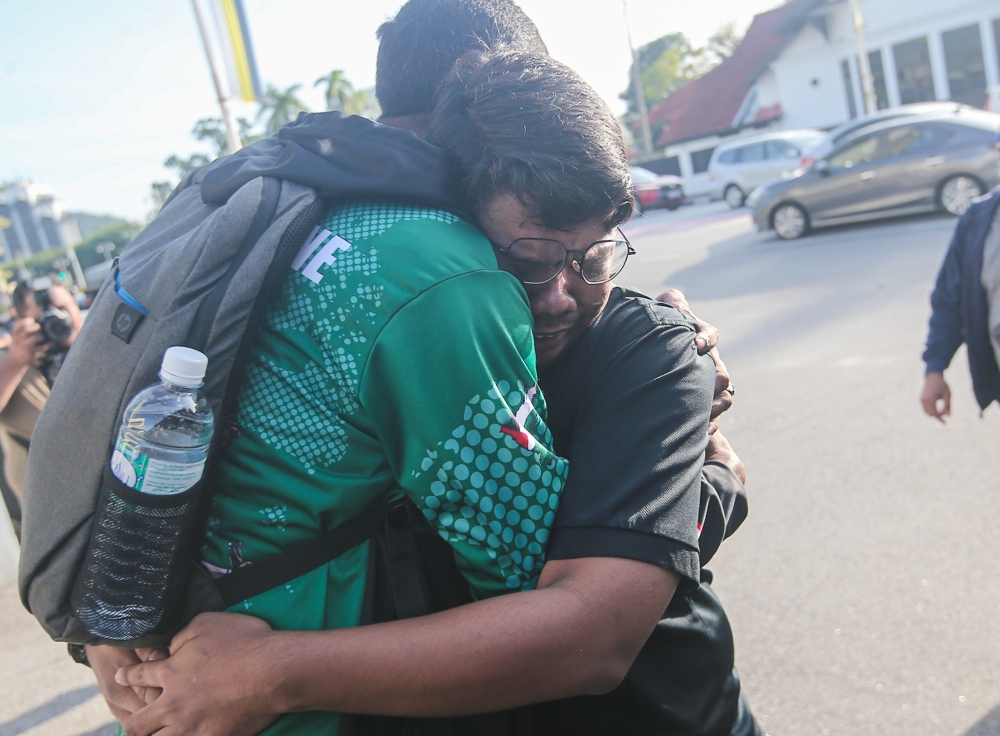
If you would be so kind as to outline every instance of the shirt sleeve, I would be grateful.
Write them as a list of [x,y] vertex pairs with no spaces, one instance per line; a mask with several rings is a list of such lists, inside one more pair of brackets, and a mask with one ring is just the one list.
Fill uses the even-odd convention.
[[574,403],[580,405],[567,454],[573,463],[548,551],[549,560],[608,555],[654,563],[677,572],[690,585],[698,585],[700,575],[698,529],[702,466],[714,383],[714,367],[710,356],[698,356],[693,343],[694,325],[679,318],[675,321],[660,321],[622,346],[597,346],[593,356],[572,356],[594,360],[604,353],[602,368]]
[[701,475],[701,496],[699,514],[699,549],[700,563],[703,567],[711,560],[723,541],[736,531],[746,518],[748,509],[745,486],[731,469],[721,462],[711,461],[704,464]]
[[964,248],[969,217],[965,216],[959,222],[937,277],[936,283],[930,299],[932,307],[925,352],[922,357],[926,365],[926,372],[943,372],[949,365],[955,353],[964,341],[961,312],[962,298],[961,289]]
[[375,340],[362,380],[361,398],[400,487],[420,508],[428,522],[455,550],[457,563],[477,599],[534,587],[545,558],[544,550],[568,471],[568,463],[553,454],[544,401],[537,387],[530,311],[523,290],[511,276],[493,270],[458,275],[421,293],[396,313]]

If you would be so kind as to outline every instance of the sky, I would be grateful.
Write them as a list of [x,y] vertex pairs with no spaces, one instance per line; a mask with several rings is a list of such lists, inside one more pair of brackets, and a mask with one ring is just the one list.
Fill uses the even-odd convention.
[[[0,0],[0,177],[0,181],[26,177],[49,185],[70,210],[112,214],[142,221],[150,210],[149,183],[173,178],[161,164],[170,154],[186,155],[206,148],[189,136],[197,119],[220,114],[189,0]],[[280,87],[302,83],[301,98],[314,110],[323,109],[322,91],[313,82],[333,68],[341,68],[358,88],[374,85],[377,26],[396,12],[401,0],[244,0],[261,78]],[[617,94],[626,87],[630,60],[621,0],[521,0],[520,5],[537,25],[552,55],[577,70],[619,114],[625,109]],[[782,0],[630,0],[627,11],[636,46],[668,33],[681,31],[701,45],[720,25],[733,20],[743,33],[755,14],[779,5]],[[237,102],[235,113],[252,117],[256,107]]]

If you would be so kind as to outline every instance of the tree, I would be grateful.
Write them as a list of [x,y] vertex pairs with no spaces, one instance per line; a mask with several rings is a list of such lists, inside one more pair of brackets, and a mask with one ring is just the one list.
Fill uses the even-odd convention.
[[346,113],[346,109],[351,103],[356,91],[352,83],[348,80],[344,71],[340,69],[333,69],[327,74],[317,79],[314,83],[314,88],[324,84],[324,97],[327,110],[338,110]]
[[195,153],[186,158],[181,157],[174,153],[164,161],[163,166],[168,169],[172,169],[176,170],[180,180],[182,180],[195,170],[209,163],[214,159],[203,153]]
[[[723,25],[710,37],[706,46],[696,48],[682,32],[668,34],[640,47],[637,51],[641,82],[648,106],[651,107],[679,90],[692,81],[699,78],[730,56],[741,41],[741,37],[736,31],[734,22]],[[635,92],[631,68],[628,88],[619,96],[629,104],[625,118],[626,124],[633,122],[638,117],[638,102]]]
[[296,84],[282,90],[272,85],[268,85],[257,116],[257,123],[264,119],[264,136],[275,135],[284,125],[295,119],[299,112],[308,111],[307,107],[296,95],[302,84]]
[[347,78],[343,70],[335,69],[326,75],[317,79],[314,86],[324,85],[324,95],[327,109],[340,111],[345,115],[358,115],[372,119],[376,119],[380,115],[380,111],[373,88],[356,88]]
[[731,56],[742,40],[743,36],[737,32],[735,22],[730,22],[720,26],[713,35],[709,38],[707,47],[709,51],[717,57],[719,61]]
[[356,89],[343,110],[345,115],[357,115],[374,120],[380,116],[381,111],[374,93],[374,88]]
[[174,184],[168,181],[153,181],[150,186],[150,197],[153,207],[147,216],[147,220],[151,221],[160,211],[175,187]]
[[[199,141],[207,141],[214,149],[213,159],[227,154],[225,126],[221,118],[209,117],[200,119],[196,122],[191,132],[192,136]],[[241,116],[236,121],[240,138],[243,145],[247,145],[264,137],[253,131],[253,124]]]
[[[640,47],[637,51],[641,81],[647,104],[651,107],[671,94],[677,91],[694,78],[692,64],[696,53],[687,37],[682,33],[668,34]],[[634,83],[630,81],[628,88],[619,96],[628,103],[629,116],[633,117],[638,114],[638,103]],[[631,67],[629,79],[634,79]]]

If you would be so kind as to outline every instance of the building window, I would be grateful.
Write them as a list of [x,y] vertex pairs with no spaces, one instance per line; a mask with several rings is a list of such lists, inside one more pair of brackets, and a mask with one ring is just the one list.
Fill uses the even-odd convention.
[[942,33],[942,38],[950,91],[950,99],[981,108],[986,95],[986,78],[979,26],[977,24]]
[[873,80],[873,85],[875,90],[877,101],[877,110],[885,109],[889,107],[888,96],[885,76],[881,52],[880,50],[869,52],[869,64]]
[[844,60],[841,64],[842,76],[846,94],[850,119],[857,118],[857,110],[854,92],[850,64],[848,60]]
[[935,93],[927,37],[923,37],[892,46],[896,68],[901,104],[907,104],[935,100]]
[[696,174],[706,172],[708,168],[709,161],[715,148],[710,148],[691,152],[691,160],[693,171]]

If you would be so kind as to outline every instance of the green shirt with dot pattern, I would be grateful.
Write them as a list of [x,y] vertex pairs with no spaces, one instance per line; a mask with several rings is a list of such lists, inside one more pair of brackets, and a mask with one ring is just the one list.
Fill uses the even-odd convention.
[[[260,326],[239,403],[240,436],[225,453],[202,557],[212,566],[228,568],[230,543],[240,543],[243,561],[263,559],[301,541],[316,537],[403,492],[420,508],[431,525],[450,545],[476,599],[533,588],[544,561],[545,547],[569,464],[552,454],[543,398],[537,391],[531,315],[524,290],[512,276],[499,270],[490,244],[476,228],[451,213],[374,199],[341,205],[331,210],[302,246],[281,291]],[[317,570],[229,609],[260,617],[279,630],[325,630],[359,625],[366,581],[368,542]],[[286,714],[264,734],[337,734],[339,715],[328,713]]]

